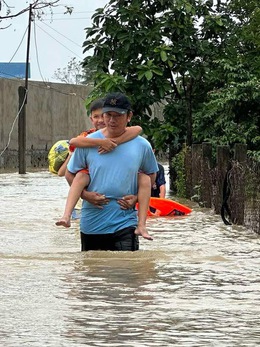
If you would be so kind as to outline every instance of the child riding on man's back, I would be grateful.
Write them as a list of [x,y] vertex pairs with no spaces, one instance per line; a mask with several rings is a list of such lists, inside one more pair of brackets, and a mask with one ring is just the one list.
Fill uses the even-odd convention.
[[[98,151],[100,155],[104,155],[114,149],[122,143],[129,141],[137,136],[142,132],[142,128],[138,126],[127,127],[125,133],[118,137],[113,139],[111,138],[99,139],[89,138],[85,135],[100,129],[104,129],[105,125],[103,119],[102,109],[103,105],[103,99],[99,99],[90,104],[90,119],[94,127],[87,132],[81,134],[77,137],[70,140],[70,153],[66,162],[66,166],[76,146],[77,147],[98,147]],[[147,209],[149,204],[147,200],[147,192],[151,190],[151,181],[149,176],[140,173],[138,176],[138,183],[139,187],[138,192],[138,199],[134,196],[128,196],[124,197],[118,201],[122,209],[126,209],[134,206],[137,200],[139,201],[139,221],[136,233],[141,235],[145,238],[152,239],[146,230],[145,226]],[[56,224],[58,226],[70,227],[71,223],[71,218],[72,212],[83,191],[89,184],[90,180],[88,168],[78,171],[71,185],[68,195],[63,216]],[[95,204],[96,208],[102,208],[102,205],[108,203],[109,200],[104,197],[102,204]],[[66,170],[66,168],[63,167],[62,170]],[[61,175],[65,175],[63,171]]]

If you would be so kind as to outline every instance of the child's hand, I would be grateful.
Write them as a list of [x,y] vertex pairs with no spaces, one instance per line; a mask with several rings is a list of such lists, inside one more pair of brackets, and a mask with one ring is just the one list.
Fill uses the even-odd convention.
[[116,142],[110,139],[103,139],[102,142],[102,146],[99,146],[98,150],[99,154],[102,154],[107,153],[111,151],[116,147],[117,147],[117,146]]
[[137,235],[141,235],[144,238],[148,240],[153,240],[153,238],[149,233],[147,230],[145,225],[138,225],[135,231],[136,236]]

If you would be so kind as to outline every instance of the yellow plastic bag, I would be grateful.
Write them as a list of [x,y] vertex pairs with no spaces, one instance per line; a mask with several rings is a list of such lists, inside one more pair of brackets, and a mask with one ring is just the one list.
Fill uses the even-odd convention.
[[60,140],[55,143],[51,148],[48,154],[49,171],[52,173],[57,174],[60,168],[65,161],[69,153],[69,140]]

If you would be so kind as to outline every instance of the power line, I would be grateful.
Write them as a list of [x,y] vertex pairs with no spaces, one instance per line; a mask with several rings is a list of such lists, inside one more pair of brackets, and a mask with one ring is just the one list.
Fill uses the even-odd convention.
[[[34,33],[35,33],[34,37],[35,47],[37,63],[40,74],[43,82],[46,83],[46,81],[44,79],[43,74],[42,76],[39,60],[38,50],[37,46],[36,33],[35,27],[36,29],[36,24],[34,21]],[[80,47],[82,46],[80,46],[68,38],[64,35],[58,32],[57,30],[53,29],[53,30],[64,37],[78,46]],[[49,86],[47,84],[46,85],[49,89]],[[63,92],[58,91],[58,92],[63,93]],[[43,30],[42,28],[38,26],[40,28]],[[67,95],[71,95],[70,93]],[[50,28],[52,29],[51,26]],[[53,38],[52,35],[51,37]],[[58,42],[61,44],[59,41]]]
[[28,26],[27,26],[22,38],[18,46],[13,55],[9,61],[9,63],[12,61],[19,49],[24,39],[25,35],[28,30]]
[[[81,20],[92,19],[92,17],[77,17],[75,18],[58,18],[52,19],[51,18],[51,21],[64,20]],[[50,19],[45,19],[41,19],[42,22],[49,21],[50,21],[50,20]]]
[[[42,74],[39,60],[39,56],[37,43],[36,26],[42,30],[52,38],[56,41],[74,54],[77,55],[77,54],[72,51],[67,47],[57,40],[52,36],[48,34],[45,30],[40,27],[34,22],[34,38],[36,57],[38,67],[42,80],[42,81],[48,89],[50,89],[54,90],[59,93],[67,95],[72,95],[77,96],[84,100],[81,96],[74,93],[66,93],[48,85],[48,81],[47,83],[45,78],[44,80],[43,74]],[[18,78],[17,76],[6,73],[4,74],[7,76],[9,76],[14,78],[17,80],[23,80],[22,78]],[[54,30],[58,33],[66,38],[70,41],[77,45],[77,44],[65,36],[54,29],[52,30]],[[43,87],[32,83],[32,81],[30,81],[31,84],[39,88],[45,88]],[[2,71],[0,71],[0,73],[5,73]],[[21,44],[22,43],[20,43],[19,48]],[[26,31],[28,29],[27,27]],[[82,58],[80,57],[79,57],[80,59]]]
[[21,106],[12,124],[11,129],[8,136],[8,140],[7,144],[3,150],[1,151],[0,156],[0,158],[7,149],[9,145],[11,140],[11,136],[14,128],[14,126],[23,108],[25,104],[28,92],[28,90],[26,90],[25,93],[23,101]]
[[44,78],[42,74],[39,62],[38,50],[37,46],[36,33],[36,24],[34,20],[34,38],[35,48],[36,56],[37,64],[41,77],[43,81],[44,82],[45,82]]
[[[82,96],[75,93],[67,93],[52,87],[45,82],[42,74],[41,71],[38,52],[36,34],[36,27],[37,25],[34,20],[34,36],[36,55],[37,63],[40,74],[43,81],[45,85],[48,89],[52,89],[57,92],[66,95],[71,95],[79,97],[83,100],[85,100]],[[11,136],[13,132],[15,124],[20,115],[20,114],[24,108],[27,101],[27,99],[28,89],[26,85],[25,92],[22,103],[18,112],[13,121],[10,131],[8,135],[8,140],[6,145],[2,151],[0,153],[0,157],[3,157],[2,156],[6,150],[7,150],[11,140]],[[10,63],[19,49],[22,43],[26,33],[28,30],[28,25],[19,44],[15,52],[9,62]],[[51,35],[45,31],[45,30],[38,26],[41,30],[51,37],[61,45],[74,54],[77,55],[67,47],[57,40]],[[17,77],[7,73],[4,75],[12,77]],[[29,52],[27,52],[27,61],[29,57]],[[23,161],[19,162],[19,170],[20,168],[20,164],[25,164],[21,162]],[[71,40],[67,38],[69,40],[75,44],[77,44]],[[63,34],[59,34],[65,37],[66,38]],[[29,46],[27,46],[27,49],[29,49]],[[55,30],[57,33],[59,32]],[[39,87],[38,84],[37,87]],[[27,63],[28,65],[28,60]],[[19,172],[22,173],[24,172]]]
[[64,35],[56,30],[57,29],[52,28],[52,27],[45,23],[42,23],[45,25],[49,28],[53,30],[54,31],[68,40],[79,47],[82,48],[82,46],[81,46],[75,42]]
[[[0,157],[2,157],[5,152],[8,148],[11,141],[11,136],[13,132],[16,122],[25,104],[27,98],[28,90],[26,88],[24,98],[22,102],[21,106],[18,112],[13,121],[10,131],[8,135],[8,140],[6,145],[2,151],[0,153]],[[46,90],[46,88],[54,91],[60,94],[66,95],[69,96],[73,96],[78,97],[84,101],[85,101],[85,98],[78,94],[73,92],[67,93],[60,90],[56,88],[52,87],[45,82],[45,87],[43,87],[38,84],[34,83],[30,81],[30,84],[35,87]],[[9,81],[13,81],[12,79]]]
[[[82,99],[83,100],[85,100],[82,96],[74,92],[65,92],[56,88],[51,86],[50,84],[55,84],[55,82],[51,82],[45,81],[43,79],[44,86],[39,85],[37,82],[38,81],[30,81],[30,85],[37,88],[45,90],[47,89],[56,91],[57,93],[62,94],[69,96],[76,96]],[[22,81],[25,79],[21,78],[17,78],[16,76],[9,74],[5,74],[9,76],[14,78],[8,80],[15,83],[17,83],[17,80]],[[42,82],[40,81],[39,81],[40,83]],[[2,72],[1,70],[0,73]]]
[[[79,14],[84,13],[95,13],[95,11],[72,11],[71,15],[81,13]],[[63,12],[53,12],[55,13],[49,14],[50,13],[46,14],[46,16],[59,15],[65,15],[65,13]]]
[[[47,88],[52,89],[59,93],[67,95],[72,95],[77,96],[84,100],[81,96],[74,93],[66,93],[50,86],[51,85],[48,85],[42,74],[39,59],[38,49],[37,45],[36,30],[36,26],[46,33],[49,36],[69,51],[71,52],[79,58],[81,59],[83,58],[79,56],[58,40],[38,25],[37,25],[34,20],[34,40],[35,44],[36,58],[38,67],[42,80]],[[45,23],[42,24],[44,24],[74,44],[82,48],[81,46],[53,28]],[[27,26],[22,38],[14,54],[10,60],[10,63],[19,49],[23,41],[27,31],[28,31],[28,26]],[[23,81],[23,78],[18,78],[17,76],[6,73],[4,75],[9,76],[15,79],[15,80],[19,80]],[[33,84],[36,86],[41,88],[45,88],[40,86]],[[4,74],[4,72],[0,71],[1,72]],[[92,11],[88,11],[86,12],[90,12]],[[29,82],[32,83],[32,81]]]
[[59,41],[47,32],[42,28],[36,24],[34,24],[49,36],[57,42],[62,46],[75,55],[80,59],[82,59],[82,57],[81,57],[77,54],[64,45]]
[[45,16],[41,18],[41,21],[46,21],[67,20],[77,20],[90,19],[93,17],[73,17],[74,14],[92,14],[96,12],[94,11],[81,11],[75,12],[73,11],[70,15],[70,17],[54,18],[52,18],[56,15],[66,15],[66,14],[61,12],[57,12],[49,14],[50,13],[45,14]]

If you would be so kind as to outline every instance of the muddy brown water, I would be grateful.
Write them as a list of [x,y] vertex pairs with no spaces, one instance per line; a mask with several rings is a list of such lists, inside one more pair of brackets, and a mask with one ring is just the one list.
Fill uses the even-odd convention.
[[55,220],[61,216],[68,190],[65,180],[45,171],[20,174],[14,173],[0,173],[0,305],[0,346],[7,347],[31,346],[36,347],[49,346],[53,347],[106,346],[111,347],[196,346],[258,346],[260,342],[260,310],[259,306],[260,290],[260,251],[259,236],[242,227],[225,226],[220,217],[215,215],[209,210],[192,205],[194,211],[187,217],[149,218],[148,223],[149,232],[155,237],[153,242],[140,240],[140,252],[80,252],[79,225],[75,221],[69,229],[55,227]]

